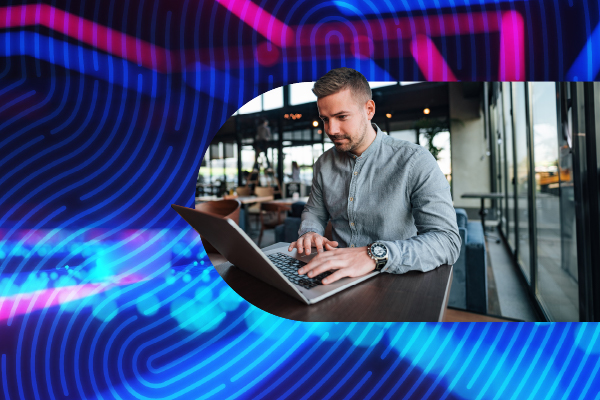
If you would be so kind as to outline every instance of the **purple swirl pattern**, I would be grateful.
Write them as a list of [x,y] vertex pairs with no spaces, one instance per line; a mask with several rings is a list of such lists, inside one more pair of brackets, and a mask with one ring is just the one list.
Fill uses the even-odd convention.
[[305,399],[312,398],[397,399],[600,399],[600,328],[598,324],[546,323],[305,323],[280,319],[247,304],[221,280],[209,261],[198,237],[171,209],[169,204],[191,205],[196,174],[203,155],[218,129],[239,107],[263,92],[289,83],[314,80],[333,67],[346,66],[360,70],[370,80],[592,80],[598,78],[600,28],[597,2],[496,0],[342,1],[219,0],[206,2],[133,0],[20,2],[8,0],[0,6],[0,326],[0,397],[7,399]]

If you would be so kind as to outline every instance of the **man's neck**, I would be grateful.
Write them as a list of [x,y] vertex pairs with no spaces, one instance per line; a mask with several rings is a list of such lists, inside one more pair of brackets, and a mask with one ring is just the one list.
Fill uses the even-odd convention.
[[368,148],[374,141],[377,135],[377,131],[369,122],[369,128],[371,129],[367,129],[367,133],[364,144],[360,146],[360,148],[349,151],[349,153],[357,156],[361,156]]

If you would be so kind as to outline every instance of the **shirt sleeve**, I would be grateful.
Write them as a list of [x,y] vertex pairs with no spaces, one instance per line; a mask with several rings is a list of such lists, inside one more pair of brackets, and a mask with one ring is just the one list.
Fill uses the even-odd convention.
[[298,233],[299,237],[308,232],[314,232],[323,236],[330,217],[329,213],[326,208],[324,203],[322,189],[322,180],[319,172],[320,169],[318,161],[314,166],[314,170],[311,191],[308,201],[305,206],[301,216],[301,224]]
[[427,150],[417,152],[411,159],[409,184],[408,188],[414,221],[418,235],[406,240],[388,241],[381,241],[389,249],[389,258],[383,271],[393,273],[401,274],[411,270],[426,271],[434,269],[443,264],[453,265],[458,258],[460,252],[461,240],[458,230],[455,211],[452,204],[450,185],[437,164],[436,160]]

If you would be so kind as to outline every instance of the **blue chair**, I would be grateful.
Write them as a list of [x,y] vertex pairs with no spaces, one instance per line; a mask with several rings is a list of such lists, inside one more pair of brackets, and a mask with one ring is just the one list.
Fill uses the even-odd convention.
[[460,255],[453,267],[453,279],[449,301],[449,306],[483,314],[487,314],[488,294],[487,271],[487,256],[484,232],[481,223],[477,221],[469,222],[465,209],[455,209],[457,216],[457,223],[462,241]]
[[301,215],[305,205],[305,202],[297,202],[292,204],[291,209],[283,223],[275,228],[275,242],[292,242],[298,239],[298,231],[300,227],[301,219]]

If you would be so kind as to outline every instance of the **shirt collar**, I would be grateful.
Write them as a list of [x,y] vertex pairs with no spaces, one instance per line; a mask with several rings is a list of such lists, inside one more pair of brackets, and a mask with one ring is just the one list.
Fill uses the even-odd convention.
[[366,150],[359,156],[353,154],[347,151],[347,155],[351,158],[355,160],[360,159],[364,159],[370,154],[376,152],[376,149],[379,148],[382,139],[383,133],[380,129],[375,123],[371,123],[371,125],[376,131],[376,137]]

